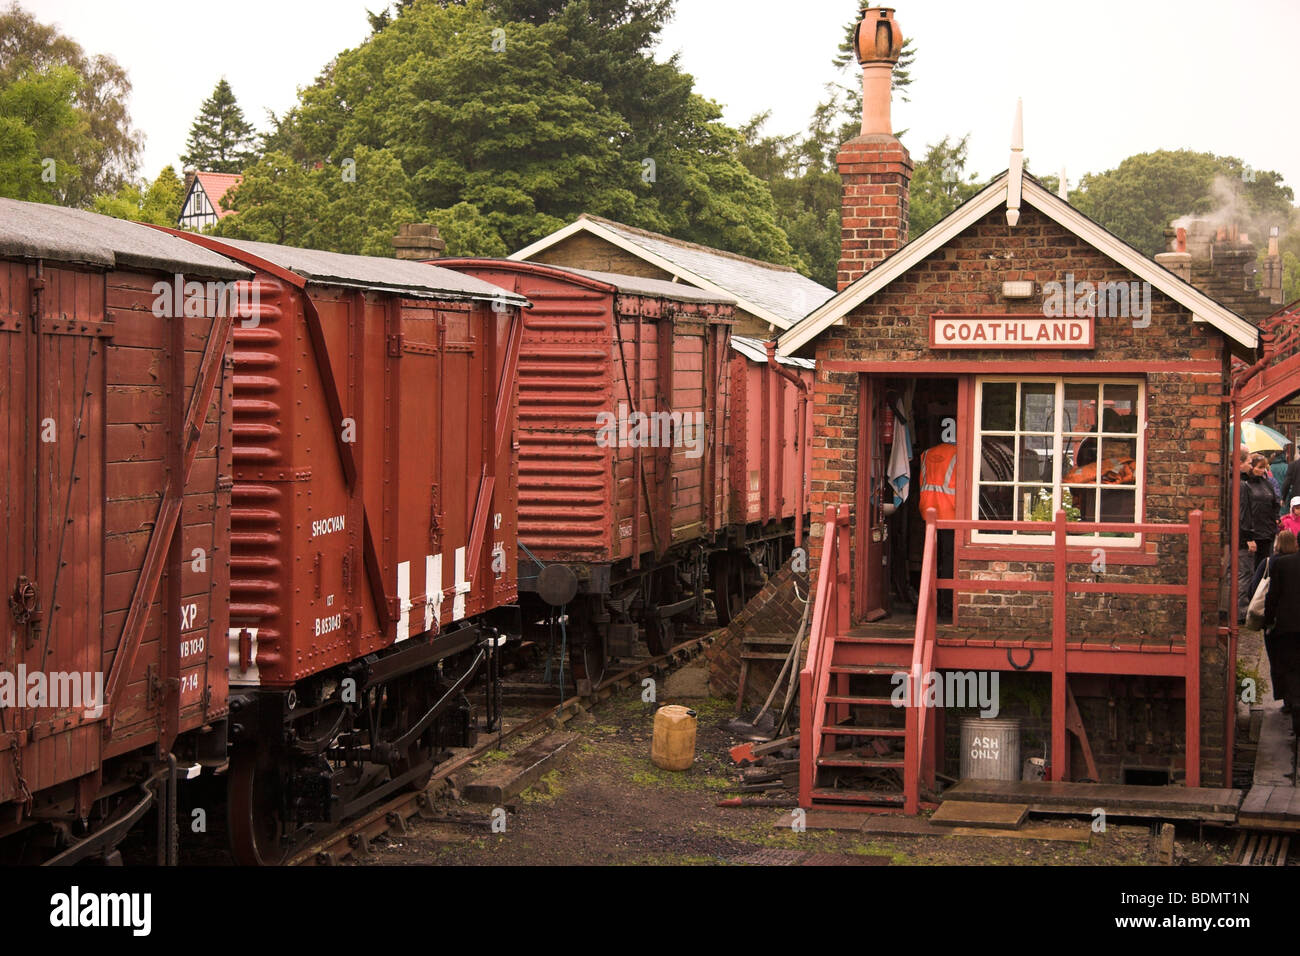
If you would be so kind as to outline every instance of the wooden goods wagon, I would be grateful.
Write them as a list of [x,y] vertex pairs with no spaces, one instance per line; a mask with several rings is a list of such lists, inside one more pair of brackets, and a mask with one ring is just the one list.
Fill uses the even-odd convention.
[[[234,328],[234,469],[229,665],[238,727],[233,739],[230,815],[237,856],[245,862],[274,862],[290,849],[284,833],[313,820],[337,820],[385,793],[425,778],[440,751],[470,742],[477,722],[466,692],[478,675],[487,672],[489,727],[500,693],[493,649],[516,601],[516,473],[512,443],[522,298],[460,273],[410,262],[189,235],[188,239],[254,269],[259,296],[252,321]],[[374,767],[387,768],[387,782],[371,787]]]
[[225,737],[232,403],[228,334],[248,269],[211,252],[146,227],[75,210],[0,199],[0,510],[6,534],[0,544],[0,578],[8,598],[0,641],[0,835],[11,859],[107,857],[122,834],[163,791],[169,752],[185,763],[221,760]]

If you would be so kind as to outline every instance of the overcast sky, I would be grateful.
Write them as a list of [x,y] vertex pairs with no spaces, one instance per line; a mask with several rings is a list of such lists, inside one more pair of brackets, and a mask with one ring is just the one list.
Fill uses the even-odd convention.
[[[1111,168],[1129,154],[1163,148],[1186,148],[1238,156],[1258,169],[1277,169],[1292,188],[1300,188],[1300,128],[1293,107],[1300,4],[1295,0],[1071,0],[998,0],[898,0],[896,18],[917,49],[910,103],[895,102],[893,121],[916,160],[937,138],[970,133],[970,169],[986,179],[1006,167],[1015,99],[1024,98],[1026,155],[1035,173],[1056,173],[1064,164],[1072,184],[1083,173]],[[182,152],[189,124],[221,75],[227,76],[247,117],[262,126],[267,108],[282,113],[332,56],[363,41],[369,32],[365,8],[379,9],[384,0],[223,0],[219,3],[185,4],[167,0],[19,0],[39,20],[56,23],[91,52],[111,53],[128,71],[134,86],[130,115],[147,137],[142,172],[151,177]],[[663,37],[663,53],[680,52],[682,66],[696,77],[696,89],[724,106],[727,121],[739,124],[762,110],[771,110],[770,132],[801,130],[834,74],[831,62],[844,25],[856,9],[856,0],[676,0],[676,18]]]

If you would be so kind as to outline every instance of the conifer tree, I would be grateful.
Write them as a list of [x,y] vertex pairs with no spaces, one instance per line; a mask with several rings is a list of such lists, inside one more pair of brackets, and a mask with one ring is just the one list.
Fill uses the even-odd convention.
[[256,159],[254,128],[245,119],[227,80],[223,77],[217,84],[212,94],[202,105],[199,113],[191,127],[185,153],[181,158],[184,165],[203,171],[230,173],[240,173]]

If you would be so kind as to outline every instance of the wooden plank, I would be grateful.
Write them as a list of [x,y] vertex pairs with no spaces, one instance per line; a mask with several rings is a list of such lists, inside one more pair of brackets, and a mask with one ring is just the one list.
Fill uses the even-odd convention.
[[1151,787],[1135,785],[1088,784],[1069,782],[964,780],[944,793],[944,800],[973,800],[991,802],[1029,803],[1031,812],[1040,813],[1089,814],[1097,807],[1103,807],[1110,815],[1231,822],[1235,820],[1243,794],[1241,790],[1176,787]]
[[1264,817],[1270,819],[1286,819],[1292,795],[1285,787],[1274,787],[1269,796],[1263,812]]
[[514,755],[504,763],[489,768],[465,786],[462,791],[464,799],[472,802],[499,805],[518,795],[538,780],[549,770],[566,748],[578,738],[578,733],[552,733]]
[[943,803],[930,819],[933,824],[948,826],[969,826],[1002,829],[1017,829],[1024,823],[1029,811],[1029,805],[1025,803],[1006,803],[959,800]]
[[1241,816],[1262,814],[1274,787],[1257,785],[1251,788],[1241,806],[1239,812]]
[[1088,844],[1091,838],[1091,828],[1081,827],[1072,828],[1048,825],[1036,825],[1014,830],[997,828],[969,827],[955,827],[952,831],[954,836],[990,837]]
[[927,819],[922,817],[874,815],[861,825],[860,831],[864,834],[883,835],[931,836],[942,837],[952,836],[956,832],[954,828],[934,825]]

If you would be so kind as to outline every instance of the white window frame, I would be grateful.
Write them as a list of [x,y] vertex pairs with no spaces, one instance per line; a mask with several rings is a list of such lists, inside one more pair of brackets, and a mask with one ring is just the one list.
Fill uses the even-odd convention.
[[[1079,375],[1044,376],[991,375],[976,377],[972,430],[974,437],[971,482],[971,516],[978,521],[983,436],[982,421],[983,391],[985,384],[1010,382],[1021,384],[1052,384],[1056,386],[1053,441],[1055,448],[1052,473],[1053,514],[1060,508],[1065,444],[1064,411],[1065,386],[1078,384],[1094,386],[1137,386],[1137,445],[1135,487],[1135,515],[1132,523],[1143,523],[1145,519],[1146,427],[1146,381],[1141,378]],[[981,544],[1052,547],[1052,536],[1022,532],[982,532],[977,528],[971,533],[971,544]],[[1104,542],[1106,547],[1141,548],[1143,535],[1137,534],[1125,538],[1101,537],[1099,533],[1067,534],[1067,546],[1084,547]],[[1020,427],[1020,390],[1018,388],[1014,435],[1024,434],[1026,430]],[[1104,420],[1104,408],[1099,406],[1097,429],[1099,461],[1103,434],[1100,427]],[[1012,487],[1019,484],[1020,455],[1016,453]],[[990,430],[993,435],[1006,436],[1003,430]]]

